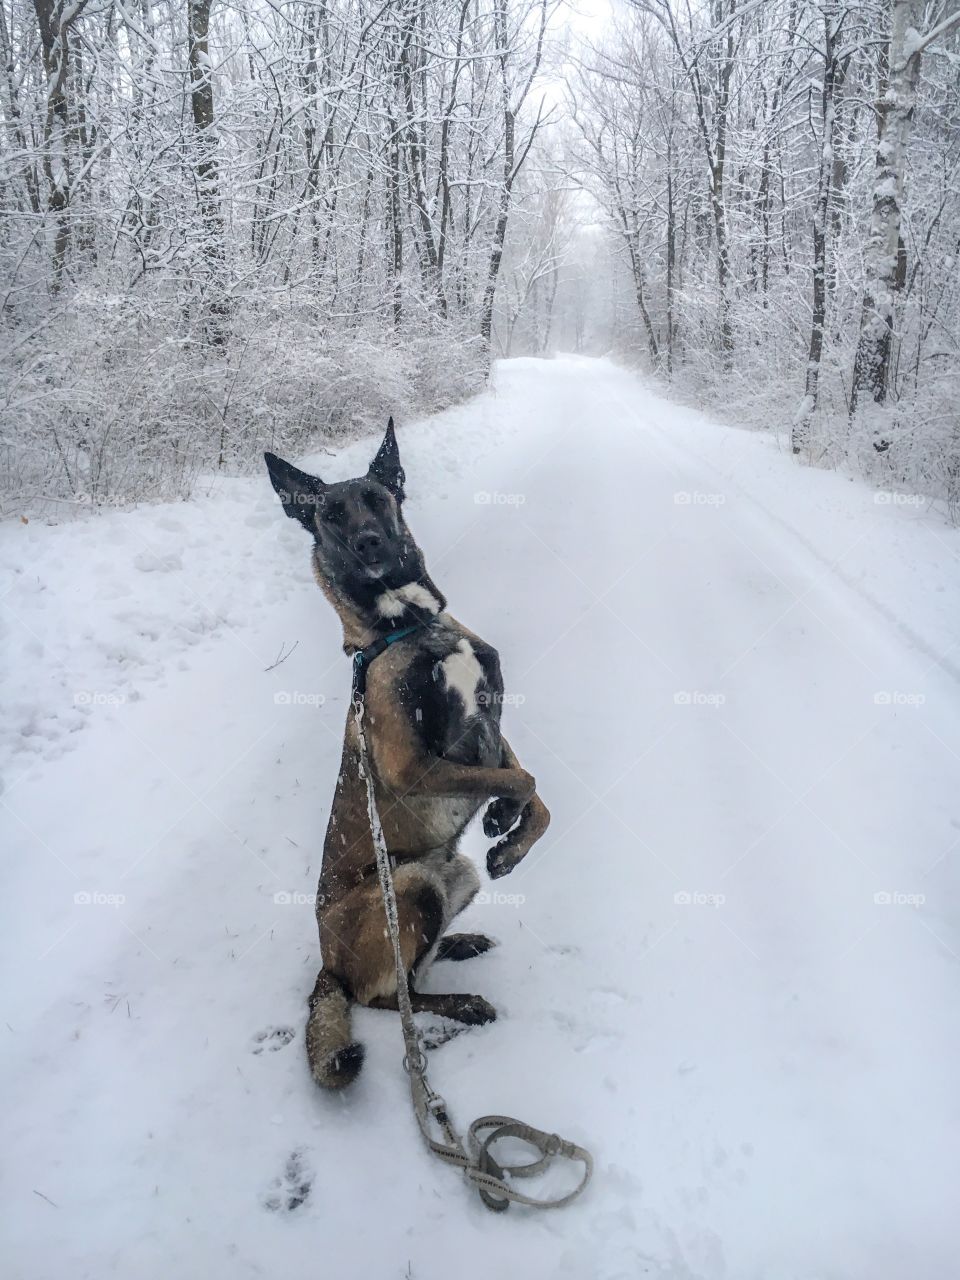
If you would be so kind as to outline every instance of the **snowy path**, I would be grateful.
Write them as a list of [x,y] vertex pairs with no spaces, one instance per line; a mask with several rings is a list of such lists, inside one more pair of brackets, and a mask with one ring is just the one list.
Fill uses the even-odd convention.
[[[552,829],[523,866],[462,918],[502,940],[493,955],[433,969],[431,987],[481,991],[501,1009],[500,1021],[441,1046],[431,1072],[460,1121],[502,1110],[586,1142],[598,1161],[589,1196],[560,1214],[488,1216],[450,1171],[422,1152],[406,1099],[396,1018],[361,1010],[355,1022],[369,1055],[359,1084],[341,1098],[319,1097],[305,1072],[301,1026],[317,960],[311,895],[342,730],[348,675],[332,613],[308,576],[306,538],[283,516],[265,479],[227,482],[203,500],[65,527],[6,529],[2,566],[14,569],[4,643],[20,674],[10,690],[4,823],[5,871],[2,1239],[10,1280],[290,1277],[655,1277],[695,1280],[942,1280],[955,1270],[960,1144],[958,1105],[960,660],[955,646],[960,537],[924,511],[883,501],[837,476],[800,471],[767,440],[706,424],[603,361],[502,364],[495,393],[402,434],[412,525],[454,613],[500,648],[509,693],[507,732],[554,814]],[[370,451],[366,444],[314,463],[330,477],[357,473]]]

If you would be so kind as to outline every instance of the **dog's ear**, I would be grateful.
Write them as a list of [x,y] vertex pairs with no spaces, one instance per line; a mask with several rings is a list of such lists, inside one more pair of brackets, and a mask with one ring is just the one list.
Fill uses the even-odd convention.
[[377,453],[368,470],[368,476],[387,488],[400,503],[403,499],[405,475],[400,460],[393,419],[390,417],[384,438]]
[[271,452],[265,452],[264,457],[272,484],[280,499],[287,516],[299,520],[309,531],[314,532],[314,518],[318,497],[325,487],[323,481],[300,470]]

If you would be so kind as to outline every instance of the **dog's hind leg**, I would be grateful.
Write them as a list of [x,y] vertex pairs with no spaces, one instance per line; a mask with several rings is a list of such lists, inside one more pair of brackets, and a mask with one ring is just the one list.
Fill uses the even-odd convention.
[[[442,848],[423,858],[402,863],[394,872],[401,955],[408,981],[427,970],[450,920],[468,904],[479,888],[479,877],[471,860]],[[331,949],[337,949],[338,964],[358,1002],[368,1007],[397,1010],[396,967],[392,943],[385,925],[384,908],[378,884],[367,884],[347,895],[327,921]],[[495,1019],[495,1009],[480,996],[460,993],[440,994],[416,992],[409,987],[414,1012],[427,1012],[475,1025]]]
[[[429,1012],[469,1025],[480,1025],[496,1019],[496,1009],[480,995],[453,993],[437,994],[416,992],[412,986],[412,977],[424,974],[434,959],[463,959],[480,954],[496,944],[481,934],[459,934],[438,937],[434,944],[415,965],[411,975],[411,1003],[415,1012]],[[479,878],[473,863],[463,855],[441,852],[422,863],[443,886],[444,908],[443,929],[472,901],[479,887]],[[397,1007],[395,994],[390,1005],[384,1007]]]
[[[467,1025],[482,1025],[496,1019],[496,1009],[487,1001],[477,994],[446,993],[436,994],[415,992],[411,987],[410,992],[411,1004],[414,1012],[425,1012],[449,1018]],[[389,997],[379,997],[370,1002],[370,1007],[398,1012],[398,1001],[395,993]]]
[[465,856],[440,850],[418,864],[434,879],[441,892],[444,905],[442,927],[430,947],[417,961],[413,971],[419,976],[424,975],[435,959],[465,959],[469,956],[465,948],[458,945],[455,939],[474,939],[478,944],[472,954],[479,954],[495,944],[481,935],[442,935],[452,921],[474,898],[479,888],[480,881],[474,864]]

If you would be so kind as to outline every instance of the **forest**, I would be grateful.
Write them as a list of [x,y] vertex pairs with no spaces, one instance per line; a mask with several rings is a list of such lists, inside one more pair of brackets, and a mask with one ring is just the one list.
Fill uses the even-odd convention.
[[776,435],[802,464],[848,468],[891,490],[923,494],[955,513],[960,497],[958,350],[960,335],[960,6],[944,0],[598,0],[118,0],[2,0],[0,414],[5,514],[187,495],[201,473],[248,470],[264,446],[292,450],[458,402],[483,386],[491,362],[504,355],[609,354],[656,378],[676,397]]

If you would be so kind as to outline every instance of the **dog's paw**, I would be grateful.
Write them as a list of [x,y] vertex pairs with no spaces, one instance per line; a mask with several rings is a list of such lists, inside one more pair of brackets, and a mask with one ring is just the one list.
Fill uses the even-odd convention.
[[488,874],[491,879],[495,880],[507,875],[514,869],[519,860],[515,855],[509,840],[503,840],[489,850],[487,855],[486,864]]
[[476,933],[449,934],[440,940],[435,957],[436,961],[462,961],[476,957],[492,949],[496,944],[494,940],[482,934]]
[[518,802],[499,797],[489,805],[483,817],[483,830],[488,839],[503,835],[515,824],[524,806]]
[[471,1026],[478,1026],[496,1020],[497,1015],[495,1007],[482,997],[478,995],[466,995],[458,1002],[456,1020]]

